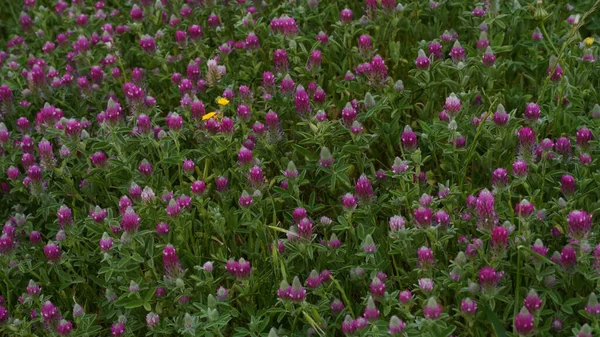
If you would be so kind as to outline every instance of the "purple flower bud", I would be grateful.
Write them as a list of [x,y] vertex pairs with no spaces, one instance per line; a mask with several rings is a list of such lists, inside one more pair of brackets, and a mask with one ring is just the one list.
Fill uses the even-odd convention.
[[110,250],[112,248],[113,242],[112,238],[107,234],[109,233],[104,232],[102,237],[99,242],[100,249],[104,252],[106,252]]
[[424,308],[423,309],[423,313],[426,318],[431,319],[435,319],[439,318],[443,309],[441,305],[437,303],[437,302],[434,297],[430,297],[427,302]]
[[[482,56],[482,62],[484,66],[490,67],[494,65],[496,60],[496,57],[491,47],[487,46],[485,51],[483,55]],[[479,43],[481,40],[477,42]]]
[[477,303],[471,299],[467,297],[461,301],[461,312],[466,315],[470,316],[475,314],[477,310]]
[[416,58],[415,62],[417,69],[423,70],[428,69],[430,65],[430,61],[429,57],[426,56],[424,51],[421,49],[419,49],[417,58]]
[[576,134],[577,139],[576,141],[577,145],[583,148],[587,147],[589,142],[594,139],[594,137],[592,133],[589,129],[584,126],[579,129],[578,130]]
[[363,315],[365,319],[370,320],[375,320],[379,317],[380,313],[375,304],[373,297],[369,296],[366,308],[365,307],[364,313]]
[[530,313],[534,313],[538,311],[541,307],[543,302],[541,298],[540,298],[535,290],[531,289],[528,294],[525,298],[523,302],[524,302],[524,306],[527,308]]
[[336,298],[336,299],[333,300],[330,305],[330,308],[334,314],[340,313],[340,312],[344,310],[344,305],[342,301]]
[[524,114],[525,118],[530,121],[536,121],[539,119],[540,115],[540,109],[539,105],[533,102],[529,102],[531,103],[527,103]]
[[160,316],[157,314],[153,312],[151,312],[146,315],[146,321],[147,327],[151,329],[156,326],[160,323]]
[[530,216],[533,212],[534,208],[534,205],[524,198],[521,202],[515,205],[515,214],[516,214],[522,217],[526,217]]
[[460,111],[462,106],[461,103],[460,99],[453,93],[451,93],[449,97],[446,98],[445,103],[445,111],[451,116],[455,116]]
[[420,268],[429,268],[433,266],[434,262],[434,254],[430,247],[421,246],[417,251],[417,258],[418,264]]
[[528,311],[526,307],[523,307],[517,315],[514,320],[514,327],[518,334],[523,335],[528,335],[533,331],[534,327],[534,318],[532,314]]
[[513,174],[518,177],[522,177],[527,175],[528,171],[527,162],[523,161],[525,160],[517,159],[513,164]]
[[44,302],[41,309],[41,313],[42,317],[46,323],[49,323],[53,321],[58,319],[60,315],[59,310],[56,306],[54,306],[52,302],[48,301],[47,301],[45,302]]
[[577,260],[576,251],[574,247],[570,245],[565,245],[567,246],[564,246],[560,254],[560,264],[564,267],[562,268],[568,269],[576,265],[577,264]]
[[452,47],[450,52],[450,56],[455,63],[466,60],[465,59],[465,50],[461,45],[459,41],[457,40]]
[[570,237],[576,240],[581,240],[588,237],[590,233],[593,226],[592,216],[583,210],[576,210],[569,213],[567,220],[569,228],[569,233]]
[[114,337],[121,337],[125,335],[126,327],[125,329],[125,324],[122,322],[117,322],[113,324],[112,324],[110,329],[111,331],[111,336]]
[[379,298],[384,296],[386,288],[385,283],[382,282],[378,277],[374,277],[369,287],[371,295],[374,297]]
[[353,18],[353,14],[352,10],[346,8],[342,10],[340,14],[342,24],[343,23],[348,23],[352,22]]
[[58,245],[51,241],[49,241],[47,245],[44,248],[44,254],[47,259],[51,262],[55,263],[61,259],[62,253],[61,249]]
[[402,133],[401,138],[401,142],[404,148],[409,151],[415,150],[418,146],[417,139],[417,134],[413,132],[413,130],[407,125]]

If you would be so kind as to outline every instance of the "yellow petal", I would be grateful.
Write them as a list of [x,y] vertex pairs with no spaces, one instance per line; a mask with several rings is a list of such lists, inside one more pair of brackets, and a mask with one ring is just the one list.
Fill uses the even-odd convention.
[[215,117],[218,114],[215,112],[210,112],[202,116],[202,120],[204,120],[204,121]]
[[588,38],[584,39],[584,42],[587,47],[591,47],[594,42],[594,38],[590,37],[586,37]]
[[229,102],[230,101],[225,98],[220,97],[217,99],[217,103],[222,106],[224,106],[228,104]]

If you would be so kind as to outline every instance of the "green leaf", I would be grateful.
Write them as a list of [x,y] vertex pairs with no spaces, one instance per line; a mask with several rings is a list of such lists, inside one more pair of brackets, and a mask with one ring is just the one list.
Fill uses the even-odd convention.
[[492,325],[493,328],[495,332],[496,337],[506,337],[506,331],[497,315],[490,309],[488,304],[484,305],[484,310],[486,314],[488,320]]

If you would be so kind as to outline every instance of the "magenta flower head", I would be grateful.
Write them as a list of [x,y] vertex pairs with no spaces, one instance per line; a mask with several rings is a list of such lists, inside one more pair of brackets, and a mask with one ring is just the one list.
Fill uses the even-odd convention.
[[508,235],[509,235],[508,231],[505,227],[501,226],[497,226],[492,230],[491,239],[491,244],[492,248],[496,251],[504,251],[506,248],[508,244]]
[[406,323],[397,317],[398,316],[393,315],[390,320],[388,328],[388,333],[392,336],[399,336],[404,330],[406,326]]
[[395,174],[400,174],[404,172],[408,169],[408,164],[407,162],[402,160],[398,157],[396,157],[392,166],[392,172]]
[[287,281],[286,280],[282,280],[277,291],[277,295],[280,299],[285,300],[287,300],[291,298],[289,298],[291,287]]
[[561,320],[557,318],[552,319],[551,328],[553,330],[561,330],[563,326],[563,324]]
[[90,156],[90,159],[93,165],[97,167],[104,167],[106,163],[108,158],[107,157],[103,152],[99,151]]
[[356,197],[352,194],[348,193],[343,196],[342,197],[342,206],[345,211],[351,211],[355,209],[357,205],[358,201]]
[[523,127],[518,130],[517,134],[519,139],[519,142],[521,147],[531,149],[535,143],[536,141],[535,133],[531,128],[527,127]]
[[527,162],[521,159],[517,159],[513,164],[513,174],[518,177],[523,177],[527,175],[528,171],[528,169]]
[[151,175],[153,173],[153,169],[151,164],[145,159],[143,159],[140,163],[138,167],[138,172],[139,170],[140,174],[147,176]]
[[524,300],[524,305],[530,313],[534,313],[541,309],[542,304],[543,302],[535,290],[531,289],[528,293]]
[[321,285],[322,281],[319,273],[317,270],[313,269],[308,277],[305,282],[306,286],[313,289],[317,288]]
[[579,128],[576,134],[576,142],[578,146],[585,149],[588,145],[589,142],[594,139],[594,137],[592,133],[586,126]]
[[413,298],[412,294],[410,290],[406,289],[407,290],[400,291],[399,296],[398,294],[398,299],[401,304],[407,304],[411,302]]
[[134,211],[132,207],[128,206],[125,212],[122,217],[120,224],[122,229],[127,232],[130,233],[136,232],[141,222],[141,217]]
[[461,301],[461,312],[466,315],[471,316],[475,315],[475,314],[477,310],[477,303],[473,300],[467,297]]
[[288,298],[294,302],[303,302],[306,296],[306,290],[302,285],[297,275],[293,280],[291,287],[289,289],[288,294]]
[[151,329],[152,328],[158,325],[160,321],[160,316],[157,314],[153,312],[151,312],[146,315],[146,321],[147,327]]
[[460,111],[462,106],[461,103],[460,99],[457,97],[455,93],[451,93],[449,97],[446,98],[445,103],[445,111],[451,116],[455,116]]
[[591,315],[596,317],[600,316],[600,303],[598,303],[597,295],[596,294],[592,292],[588,297],[588,301],[585,307],[585,311]]
[[385,294],[386,287],[385,283],[377,277],[374,277],[369,287],[371,295],[374,297],[379,298],[383,297]]
[[355,319],[354,321],[350,315],[346,315],[341,327],[342,332],[346,335],[350,335],[357,331],[357,325]]
[[219,300],[224,301],[228,299],[229,292],[227,288],[225,288],[222,286],[220,286],[217,290],[216,295]]
[[368,234],[363,241],[362,246],[363,251],[370,254],[374,253],[376,249],[376,246],[372,237],[370,234]]
[[173,280],[180,276],[184,272],[179,261],[176,250],[174,246],[168,243],[163,249],[163,259],[164,271],[165,275],[168,279]]
[[152,53],[156,52],[157,49],[155,39],[149,35],[145,35],[140,38],[140,42],[139,43],[142,50],[147,53]]
[[220,192],[223,192],[227,190],[228,188],[228,179],[222,175],[215,180],[216,190]]
[[345,8],[340,12],[341,22],[344,23],[348,23],[352,22],[353,18],[353,13],[351,9]]
[[423,309],[423,313],[426,318],[434,320],[439,318],[442,312],[443,308],[436,300],[434,297],[430,297],[427,301],[426,305]]
[[73,328],[73,324],[71,322],[64,319],[63,319],[61,320],[60,320],[56,328],[57,333],[62,336],[66,336],[70,334]]
[[496,61],[496,57],[491,47],[489,46],[487,46],[485,51],[483,55],[482,56],[482,62],[484,66],[490,67],[494,65]]
[[450,54],[451,59],[452,57],[453,62],[457,63],[460,61],[464,61],[465,59],[465,50],[461,45],[459,41],[457,39],[451,49]]
[[575,248],[571,245],[567,244],[568,245],[564,246],[560,253],[560,264],[564,267],[562,268],[568,269],[575,266],[577,263],[577,259],[576,252]]
[[442,59],[443,57],[442,47],[440,43],[436,41],[432,41],[428,46],[428,50],[429,54],[434,56],[435,59]]
[[525,119],[531,121],[536,121],[539,119],[540,115],[540,109],[539,105],[533,102],[529,102],[531,103],[527,103],[524,113]]
[[58,224],[59,222],[60,228],[63,228],[64,226],[72,224],[73,222],[72,212],[70,208],[65,205],[62,205],[57,212]]
[[539,27],[536,27],[533,32],[532,35],[532,39],[535,41],[539,41],[543,39],[543,35]]
[[419,289],[425,293],[429,293],[433,291],[434,285],[434,283],[432,279],[428,278],[420,278],[418,281],[418,283]]
[[59,246],[55,243],[51,241],[49,241],[47,245],[44,248],[44,254],[48,261],[55,263],[59,261],[60,260],[62,256],[62,252]]
[[572,239],[577,240],[581,240],[587,238],[589,235],[593,226],[592,215],[583,210],[576,210],[569,213],[567,219],[569,230],[569,235]]
[[477,48],[482,51],[486,50],[486,48],[488,48],[490,44],[487,34],[487,33],[485,30],[481,32],[479,38],[476,43]]
[[547,70],[548,75],[549,75],[551,80],[554,81],[558,81],[562,78],[563,74],[563,70],[561,66],[558,61],[557,57],[556,56],[552,56],[549,61],[549,66]]
[[418,228],[423,228],[425,229],[431,226],[432,218],[433,218],[432,211],[431,209],[426,207],[421,206],[419,207],[413,211],[413,215],[417,224]]
[[510,117],[510,115],[506,112],[505,107],[501,104],[499,104],[493,116],[493,120],[495,124],[501,126],[505,125],[508,121]]
[[489,266],[484,266],[486,267],[481,268],[478,273],[479,281],[480,286],[485,289],[490,289],[495,288],[502,278],[504,274],[502,272],[498,272],[493,268]]
[[363,314],[364,318],[368,320],[375,320],[379,317],[380,313],[375,304],[375,302],[372,296],[369,296],[366,307]]
[[573,176],[566,174],[561,177],[561,191],[565,196],[569,196],[573,194],[575,192],[576,188],[576,184],[575,179]]
[[295,96],[296,113],[301,116],[306,116],[311,111],[310,100],[308,94],[302,85],[298,85],[296,89]]
[[245,191],[243,191],[238,201],[239,206],[243,208],[247,208],[251,206],[253,203],[253,199],[251,195],[250,195]]
[[415,66],[416,64],[417,69],[424,70],[428,69],[430,65],[430,60],[429,58],[422,49],[419,49],[417,57],[415,61]]
[[571,151],[571,142],[569,138],[565,137],[560,137],[556,140],[555,144],[555,148],[556,152],[563,156],[568,157]]
[[433,216],[433,217],[435,224],[440,226],[443,228],[445,228],[449,226],[451,221],[450,216],[445,210],[441,209],[441,210],[436,211]]
[[111,329],[110,327],[111,333],[111,337],[121,337],[125,335],[126,328],[124,323],[120,321],[111,325]]
[[104,232],[102,238],[100,239],[99,244],[101,251],[105,252],[109,251],[112,247],[113,246],[113,242],[112,238],[107,234],[109,233]]
[[526,307],[523,307],[517,315],[514,320],[514,326],[517,333],[522,336],[529,335],[533,331],[534,327],[534,318],[532,314],[528,311]]
[[47,302],[44,302],[41,309],[41,313],[43,320],[47,323],[49,323],[53,321],[58,319],[60,315],[59,309],[50,301],[45,301]]
[[417,251],[417,258],[418,264],[420,268],[429,268],[433,266],[434,262],[434,254],[432,249],[428,247],[422,246],[424,247],[420,247]]
[[365,34],[366,35],[361,35],[358,40],[358,46],[359,52],[363,57],[367,57],[370,53],[372,50],[372,41],[370,36]]
[[355,192],[359,199],[363,202],[368,201],[373,198],[374,192],[370,181],[367,176],[364,174],[360,176],[355,185]]
[[533,212],[535,206],[526,199],[523,199],[521,202],[515,205],[515,214],[516,214],[522,217],[526,217],[530,216]]
[[286,72],[289,64],[289,61],[287,53],[284,49],[278,49],[274,51],[273,57],[273,61],[275,65],[275,68],[277,72]]
[[169,232],[169,227],[168,223],[164,222],[160,222],[155,225],[156,230],[157,234],[160,236],[164,236],[168,234]]
[[417,134],[412,130],[410,126],[406,125],[401,135],[401,142],[405,150],[411,151],[416,149],[418,146]]
[[28,295],[31,296],[39,295],[41,291],[41,289],[39,285],[34,282],[36,281],[30,280],[26,289]]
[[504,168],[498,168],[493,172],[492,177],[492,185],[496,188],[501,188],[507,185],[508,185],[508,174],[506,169]]
[[[546,256],[548,252],[548,248],[544,246],[544,245],[542,241],[543,240],[537,239],[536,240],[532,246],[530,247],[532,251],[540,255],[545,257]],[[539,263],[541,260],[535,256],[532,256],[533,260],[535,263]]]
[[498,220],[495,210],[495,202],[493,194],[489,190],[485,189],[479,193],[479,195],[476,200],[475,208],[477,217],[477,221],[479,228],[490,229],[497,224]]

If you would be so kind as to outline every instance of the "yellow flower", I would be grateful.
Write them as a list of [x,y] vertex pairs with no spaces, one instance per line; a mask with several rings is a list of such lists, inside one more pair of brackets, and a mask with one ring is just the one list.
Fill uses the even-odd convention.
[[208,120],[212,118],[216,118],[217,112],[210,112],[202,116],[202,120],[204,121]]
[[225,106],[229,104],[229,100],[226,100],[228,99],[222,97],[218,97],[216,101],[218,105]]
[[591,47],[594,42],[594,38],[592,37],[588,37],[584,39],[584,42],[585,44],[588,48]]

